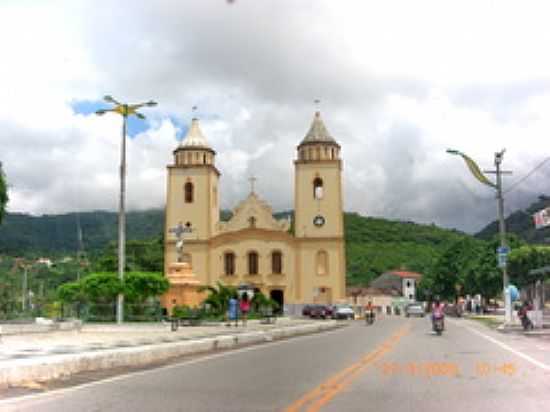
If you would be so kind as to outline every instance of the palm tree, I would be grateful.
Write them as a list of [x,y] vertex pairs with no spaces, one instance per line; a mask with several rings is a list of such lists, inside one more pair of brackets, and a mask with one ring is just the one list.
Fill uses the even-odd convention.
[[223,314],[227,311],[229,299],[237,295],[237,289],[232,286],[226,286],[217,281],[217,287],[209,286],[204,286],[199,288],[199,292],[207,291],[209,294],[203,303],[209,304],[214,310],[217,315]]

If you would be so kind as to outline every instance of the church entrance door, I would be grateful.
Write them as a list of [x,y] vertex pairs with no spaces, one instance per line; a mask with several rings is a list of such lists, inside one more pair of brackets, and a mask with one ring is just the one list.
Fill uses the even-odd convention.
[[278,315],[283,313],[284,298],[284,294],[283,290],[275,289],[270,291],[270,298],[277,302],[279,306],[277,310]]

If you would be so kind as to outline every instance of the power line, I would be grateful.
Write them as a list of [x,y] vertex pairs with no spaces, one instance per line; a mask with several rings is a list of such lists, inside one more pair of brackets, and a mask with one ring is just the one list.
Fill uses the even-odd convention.
[[547,157],[522,178],[517,181],[513,184],[506,190],[505,189],[504,194],[508,193],[514,189],[520,184],[527,179],[538,170],[546,163],[550,161],[550,157]]

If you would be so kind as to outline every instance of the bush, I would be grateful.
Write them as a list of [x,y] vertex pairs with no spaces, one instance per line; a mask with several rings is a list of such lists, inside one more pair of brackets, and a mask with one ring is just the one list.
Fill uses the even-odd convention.
[[177,305],[173,307],[172,312],[172,316],[176,318],[180,319],[192,316],[194,316],[198,311],[186,305]]

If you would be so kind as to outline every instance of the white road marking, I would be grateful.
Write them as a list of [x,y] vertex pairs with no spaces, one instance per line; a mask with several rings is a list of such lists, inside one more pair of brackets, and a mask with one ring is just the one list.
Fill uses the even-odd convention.
[[539,361],[524,353],[519,351],[500,341],[479,331],[474,328],[464,325],[463,327],[491,342],[510,352],[523,359],[538,367],[547,371],[550,371],[550,365],[545,364]]
[[240,349],[230,349],[226,352],[211,355],[203,356],[200,353],[196,354],[200,358],[189,360],[184,360],[174,364],[166,365],[145,370],[132,372],[79,385],[73,386],[68,388],[56,389],[51,391],[0,400],[0,407],[12,404],[58,396],[71,392],[104,384],[144,375],[149,373],[181,367],[228,356],[237,353],[241,353],[260,349],[262,348],[276,346],[295,341],[304,340],[335,333],[343,330],[346,328],[339,327],[334,330],[294,337],[273,342],[264,342]]

